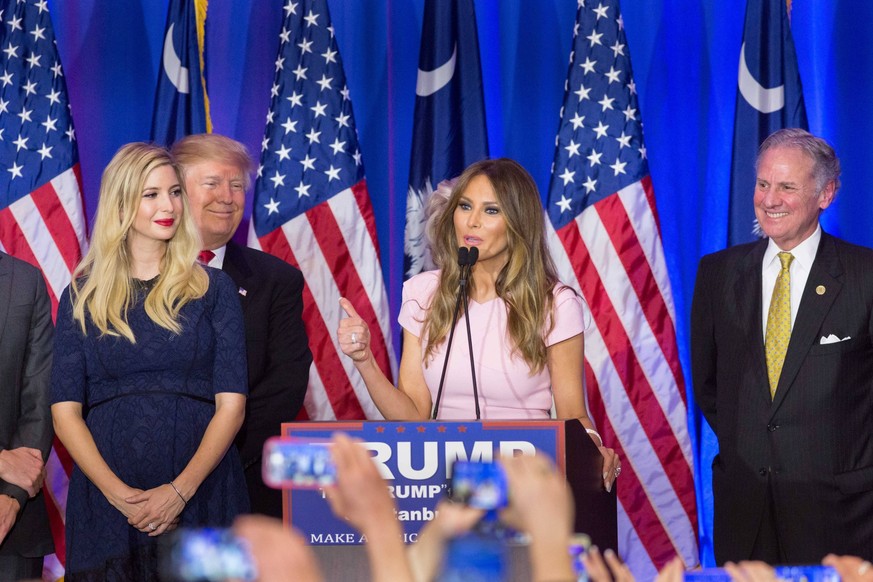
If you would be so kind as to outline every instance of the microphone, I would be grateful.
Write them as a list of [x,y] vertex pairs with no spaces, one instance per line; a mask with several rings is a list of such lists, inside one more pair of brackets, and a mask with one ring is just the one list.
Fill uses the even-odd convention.
[[[480,420],[481,417],[474,360],[473,349],[469,316],[467,308],[470,302],[465,301],[465,315],[468,344],[474,400],[475,406],[476,420]],[[469,250],[466,267],[468,278],[472,268],[478,259],[479,252],[477,247],[473,246]]]
[[[465,268],[468,264],[469,260],[470,250],[466,247],[458,247],[458,264],[461,268],[461,278],[463,279],[465,275]],[[478,250],[476,255],[478,259]]]
[[[468,269],[467,270],[468,274],[469,274],[474,264],[477,262],[479,254],[478,247],[473,247],[469,248],[467,260],[467,265]],[[464,246],[464,250],[467,250]]]
[[[465,247],[458,247],[458,264],[460,267],[460,272],[459,289],[457,297],[449,336],[447,344],[441,376],[436,399],[433,407],[431,419],[436,419],[439,411],[439,407],[443,391],[448,361],[458,316],[462,296],[466,296],[466,287],[470,250]],[[474,262],[478,257],[478,251],[474,246],[475,255]]]

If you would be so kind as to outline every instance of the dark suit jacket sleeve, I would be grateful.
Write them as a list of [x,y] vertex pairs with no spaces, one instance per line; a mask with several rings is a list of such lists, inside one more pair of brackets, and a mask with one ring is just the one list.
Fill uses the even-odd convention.
[[691,310],[691,353],[693,389],[697,404],[717,436],[718,430],[716,419],[716,389],[717,355],[714,327],[713,303],[715,298],[716,281],[721,279],[713,266],[711,257],[704,257],[699,263]]
[[236,440],[245,467],[259,462],[264,441],[269,437],[279,434],[281,423],[293,421],[302,408],[307,388],[310,365],[312,361],[306,330],[302,319],[304,280],[301,272],[281,259],[254,249],[239,246],[231,242],[227,247],[223,268],[239,286],[246,327],[246,344],[248,356],[249,394],[245,420]]
[[[37,270],[14,268],[15,282],[12,292],[26,298],[32,308],[27,337],[21,374],[20,409],[16,428],[9,442],[11,448],[26,446],[41,450],[45,461],[50,450],[53,434],[49,402],[49,385],[51,372],[53,328],[49,298],[46,289],[44,280]],[[0,481],[0,493],[9,495],[17,499],[23,509],[28,498],[26,491],[14,485]],[[18,280],[24,281],[19,286]]]
[[[297,269],[289,269],[283,275],[280,282],[275,286],[270,308],[270,316],[267,348],[269,352],[268,367],[257,390],[261,393],[272,394],[285,391],[291,399],[284,403],[285,411],[292,420],[303,406],[307,387],[309,370],[312,358],[302,317],[303,309],[303,277]],[[282,385],[291,385],[290,390],[283,390]]]

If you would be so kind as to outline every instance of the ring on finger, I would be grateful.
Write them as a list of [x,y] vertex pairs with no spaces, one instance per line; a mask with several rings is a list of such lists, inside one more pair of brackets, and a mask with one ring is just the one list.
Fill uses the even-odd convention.
[[868,572],[871,568],[871,562],[867,561],[865,561],[859,566],[858,571],[858,576],[862,576]]
[[357,336],[356,332],[353,332],[351,335],[351,341],[353,344],[357,344]]
[[614,473],[616,478],[620,475],[621,471],[621,467],[619,466],[615,468]]
[[148,529],[153,532],[154,530],[155,532],[158,526],[153,523],[150,522],[148,525]]

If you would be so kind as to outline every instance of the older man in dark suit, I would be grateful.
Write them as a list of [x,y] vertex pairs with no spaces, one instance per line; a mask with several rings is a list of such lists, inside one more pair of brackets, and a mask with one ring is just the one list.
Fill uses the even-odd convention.
[[281,492],[267,487],[261,477],[262,448],[266,439],[280,434],[281,423],[293,421],[303,406],[312,359],[302,318],[304,281],[300,271],[274,256],[236,244],[230,240],[240,224],[253,165],[245,146],[227,137],[215,134],[200,134],[183,138],[171,148],[182,169],[192,213],[200,232],[205,253],[201,253],[204,264],[224,270],[237,284],[245,319],[249,385],[245,420],[236,440],[243,462],[253,512],[282,518]]
[[831,204],[839,185],[840,165],[830,145],[803,130],[793,129],[776,131],[760,146],[754,202],[757,221],[769,240],[733,247],[701,259],[692,308],[692,364],[695,395],[702,411],[718,437],[720,452],[712,464],[715,508],[714,539],[717,562],[758,559],[773,563],[817,563],[829,552],[873,558],[873,288],[873,250],[852,245],[821,231],[818,215]]
[[45,504],[41,490],[45,475],[44,462],[48,455],[53,435],[49,401],[49,386],[53,329],[50,303],[44,280],[39,270],[0,251],[0,519],[0,580],[14,580],[41,577],[44,556],[54,551]]

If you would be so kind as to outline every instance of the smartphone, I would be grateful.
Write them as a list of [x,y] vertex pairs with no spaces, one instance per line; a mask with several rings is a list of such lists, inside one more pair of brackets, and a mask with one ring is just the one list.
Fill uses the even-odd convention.
[[307,440],[283,437],[272,437],[265,442],[263,453],[262,475],[264,482],[269,486],[276,489],[303,488],[318,488],[336,483],[336,468],[331,457],[329,440]]
[[475,508],[487,510],[499,509],[506,506],[508,502],[508,487],[504,471],[499,464],[487,462],[463,461],[455,461],[452,466],[451,491],[450,496],[453,501],[464,503]]
[[572,562],[577,582],[587,582],[589,578],[582,559],[587,553],[591,546],[591,539],[587,534],[579,533],[575,533],[571,538],[568,547],[569,552]]
[[213,528],[182,528],[168,536],[168,543],[162,548],[161,563],[162,579],[183,582],[213,582],[228,580],[254,581],[258,578],[256,566],[246,541],[235,536],[229,529]]
[[[828,566],[814,565],[806,566],[776,566],[774,570],[776,579],[787,582],[840,582],[840,576],[834,568]],[[684,580],[699,582],[731,582],[731,576],[722,568],[707,568],[700,570],[685,571]]]

